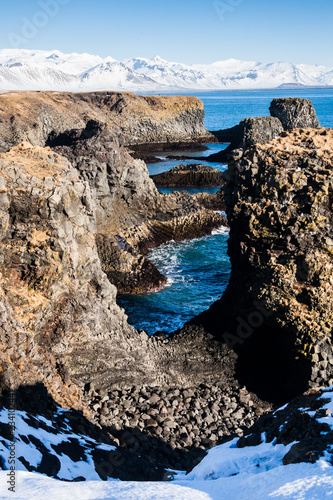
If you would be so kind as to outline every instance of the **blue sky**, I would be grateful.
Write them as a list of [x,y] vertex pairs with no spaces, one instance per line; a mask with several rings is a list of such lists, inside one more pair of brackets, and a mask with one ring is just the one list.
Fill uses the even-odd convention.
[[166,59],[188,63],[206,63],[229,58],[266,62],[277,61],[287,61],[298,63],[333,65],[333,32],[332,28],[333,14],[333,0],[166,0],[162,2],[155,0],[88,0],[11,0],[2,4],[0,23],[0,48],[17,47],[31,49],[60,50],[64,52],[87,52],[104,56],[109,55],[119,60],[139,56],[150,58],[157,54]]

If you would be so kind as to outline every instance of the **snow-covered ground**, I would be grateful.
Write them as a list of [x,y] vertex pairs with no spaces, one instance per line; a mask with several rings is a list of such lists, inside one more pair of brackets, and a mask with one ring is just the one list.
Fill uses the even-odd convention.
[[[315,464],[295,464],[284,466],[277,462],[271,469],[260,471],[256,473],[247,470],[235,476],[202,479],[200,473],[193,472],[190,479],[179,477],[172,482],[122,482],[117,480],[105,482],[90,481],[78,483],[66,483],[34,473],[22,472],[17,473],[17,481],[16,494],[7,490],[7,474],[4,470],[0,472],[0,494],[2,499],[34,500],[40,498],[46,498],[54,500],[98,500],[102,499],[115,500],[261,500],[273,499],[322,500],[333,498],[333,468],[324,460],[320,460]],[[206,458],[206,466],[211,457]]]
[[[237,500],[279,499],[320,500],[333,498],[333,468],[331,464],[331,446],[315,464],[301,463],[283,465],[282,459],[295,443],[277,444],[275,439],[271,443],[266,442],[266,434],[262,432],[261,443],[256,446],[237,447],[238,438],[210,450],[205,458],[187,475],[183,472],[178,472],[170,482],[130,482],[115,480],[104,481],[65,482],[49,478],[44,475],[21,470],[16,472],[16,490],[15,494],[8,490],[8,471],[0,471],[0,499],[26,499],[47,498],[54,500],[89,500],[109,499],[116,500]],[[329,429],[333,430],[333,387],[326,389],[319,399],[324,399],[318,419],[309,408],[300,408],[300,410],[316,418],[319,423],[327,424]],[[47,447],[49,442],[61,439],[54,436],[51,438],[36,429],[35,434]],[[20,423],[18,422],[19,432],[31,434],[31,428],[19,430]],[[22,453],[31,454],[31,449],[22,449]],[[277,415],[285,406],[273,414]],[[326,416],[322,416],[323,410]],[[45,420],[47,427],[49,422]]]
[[104,58],[88,54],[65,54],[57,50],[49,51],[18,49],[2,49],[0,53],[0,90],[66,90],[70,91],[89,90],[139,90],[143,91],[200,90],[252,89],[273,88],[285,85],[333,86],[333,67],[298,65],[287,62],[276,62],[265,64],[258,62],[230,59],[206,65],[189,65],[167,61],[157,56],[150,60],[141,57],[117,61],[111,57]]

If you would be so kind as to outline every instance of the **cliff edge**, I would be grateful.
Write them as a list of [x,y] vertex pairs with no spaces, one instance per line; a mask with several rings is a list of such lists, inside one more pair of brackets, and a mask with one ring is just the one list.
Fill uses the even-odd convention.
[[150,143],[194,142],[199,143],[214,139],[211,133],[207,131],[203,124],[204,108],[202,101],[195,97],[187,96],[138,96],[132,93],[124,92],[98,92],[78,93],[56,92],[8,92],[0,95],[0,151],[4,152],[23,141],[27,141],[34,145],[45,146],[51,133],[58,135],[68,130],[75,129],[84,129],[90,120],[99,121],[118,131],[122,138],[122,143],[126,145],[134,145]]
[[236,373],[239,380],[245,382],[254,392],[268,399],[284,400],[311,387],[333,383],[332,308],[333,290],[331,280],[333,262],[332,203],[333,130],[321,128],[305,128],[282,133],[280,137],[267,144],[253,146],[244,152],[239,150],[229,165],[225,197],[230,228],[229,253],[232,265],[231,279],[225,295],[208,310],[195,320],[238,353]]

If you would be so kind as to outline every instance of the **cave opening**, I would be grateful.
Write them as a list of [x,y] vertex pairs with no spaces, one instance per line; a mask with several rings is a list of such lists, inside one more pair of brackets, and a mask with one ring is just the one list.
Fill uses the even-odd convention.
[[295,351],[295,338],[289,331],[285,332],[279,327],[267,323],[255,330],[250,338],[237,350],[238,358],[236,366],[236,376],[240,383],[244,385],[251,391],[255,393],[262,399],[277,405],[283,404],[300,394],[304,393],[308,389],[308,385],[311,375],[311,367],[309,362],[297,358]]

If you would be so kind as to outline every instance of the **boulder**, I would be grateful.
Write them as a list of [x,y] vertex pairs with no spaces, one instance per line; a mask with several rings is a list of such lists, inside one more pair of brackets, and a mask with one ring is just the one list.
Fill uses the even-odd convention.
[[312,103],[310,100],[299,98],[279,98],[272,101],[269,109],[272,117],[278,118],[282,124],[284,130],[289,130],[297,128],[305,128],[309,127],[316,128],[320,127],[319,121]]
[[265,144],[278,136],[283,130],[282,125],[278,118],[270,117],[260,117],[256,118],[249,118],[242,120],[239,124],[229,129],[214,132],[215,135],[220,142],[230,142],[230,145],[226,149],[207,157],[207,161],[218,161],[225,162],[229,161],[231,153],[236,149],[246,149],[256,144]]

